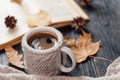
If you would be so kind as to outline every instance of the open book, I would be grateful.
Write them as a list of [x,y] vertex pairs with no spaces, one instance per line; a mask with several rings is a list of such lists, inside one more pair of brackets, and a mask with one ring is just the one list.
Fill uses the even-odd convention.
[[89,19],[88,17],[78,5],[74,0],[22,0],[21,4],[25,11],[29,14],[36,14],[41,10],[45,10],[51,18],[51,24],[55,26],[56,27],[62,27],[66,25],[68,25],[72,22],[70,21],[73,21],[73,18],[77,17],[81,17],[80,16],[84,18],[85,19]]
[[[1,26],[0,31],[0,49],[4,49],[5,47],[9,45],[13,45],[18,43],[20,42],[22,37],[28,30],[32,29],[28,24],[29,18],[31,15],[35,15],[34,19],[35,18],[41,18],[37,20],[39,21],[33,19],[33,22],[35,22],[36,26],[40,27],[36,23],[36,22],[41,23],[43,23],[43,25],[51,25],[52,27],[56,27],[56,28],[65,26],[71,24],[72,21],[74,17],[78,17],[80,16],[84,18],[85,19],[89,19],[89,18],[77,4],[74,0],[0,0],[0,28]],[[13,29],[8,28],[5,24],[5,19],[8,15],[10,16],[14,16],[17,21],[16,27]],[[22,1],[19,4],[12,1]],[[49,16],[50,18],[50,19],[47,17],[47,19],[45,18],[44,17]],[[43,14],[44,12],[44,16],[40,15]],[[46,20],[48,19],[48,21]],[[40,11],[40,14],[39,13]]]

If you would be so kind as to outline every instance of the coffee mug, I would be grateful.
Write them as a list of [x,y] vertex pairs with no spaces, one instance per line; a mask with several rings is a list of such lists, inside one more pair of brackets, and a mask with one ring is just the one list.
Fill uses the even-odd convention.
[[[63,46],[64,38],[63,40],[63,35],[56,29],[51,27],[45,26],[43,27],[35,28],[29,31],[23,36],[22,41],[22,49],[24,53],[24,63],[26,72],[30,74],[34,74],[49,75],[55,75],[61,72],[61,71],[64,72],[70,72],[75,68],[76,64],[75,57],[71,50],[67,47]],[[30,45],[35,38],[42,36],[40,39],[41,40],[41,44],[43,44],[45,39],[45,41],[51,42],[51,40],[47,39],[46,41],[46,38],[44,39],[43,40],[44,36],[47,37],[51,37],[56,39],[56,41],[54,45],[52,45],[49,49],[48,46],[47,47],[46,42],[45,44],[47,48],[48,49],[43,49],[36,47]],[[68,68],[66,67],[65,67],[63,63],[64,63],[66,59],[63,57],[62,59],[62,56],[66,56],[62,54],[67,54],[71,59],[72,63],[72,66]],[[34,45],[36,46],[36,44]]]

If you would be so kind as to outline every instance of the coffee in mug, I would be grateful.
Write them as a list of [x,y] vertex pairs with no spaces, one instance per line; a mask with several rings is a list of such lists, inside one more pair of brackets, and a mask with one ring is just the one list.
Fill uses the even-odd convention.
[[[63,72],[69,72],[73,70],[75,68],[76,64],[75,57],[71,50],[67,47],[63,46],[63,41],[64,43],[63,36],[57,29],[50,27],[38,27],[40,28],[35,28],[29,31],[23,36],[22,41],[22,49],[24,53],[24,61],[25,69],[28,74],[32,74],[49,75],[54,75],[58,74],[62,71]],[[65,54],[69,56],[70,57],[72,62],[72,66],[68,68],[64,66],[65,65],[61,63],[65,63],[66,59],[64,56],[63,58],[61,57],[66,55]]]
[[32,48],[37,49],[43,50],[48,49],[56,45],[57,43],[57,39],[53,36],[49,34],[42,33],[39,33],[35,34],[32,36],[31,37],[28,41],[28,43]]

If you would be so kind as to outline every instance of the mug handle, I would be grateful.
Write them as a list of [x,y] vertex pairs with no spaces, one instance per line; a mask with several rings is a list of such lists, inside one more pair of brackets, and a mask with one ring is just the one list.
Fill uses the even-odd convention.
[[61,64],[61,68],[60,66],[62,72],[71,72],[76,66],[76,62],[75,57],[71,50],[72,49],[70,49],[67,47],[62,47],[61,50],[61,52],[63,52],[67,54],[71,59],[72,63],[72,66],[68,68],[64,66]]

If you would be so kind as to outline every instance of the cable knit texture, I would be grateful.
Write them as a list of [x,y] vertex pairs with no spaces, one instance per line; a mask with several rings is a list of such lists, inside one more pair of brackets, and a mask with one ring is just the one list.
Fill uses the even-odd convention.
[[[34,74],[49,75],[55,75],[59,73],[60,72],[61,56],[61,48],[63,45],[63,37],[61,33],[59,31],[54,28],[50,27],[38,27],[40,28],[36,28],[31,30],[24,35],[22,41],[22,49],[24,53],[24,63],[26,68],[25,68],[28,73],[30,74]],[[32,35],[37,34],[35,33],[39,33],[39,32],[46,34],[50,34],[54,36],[54,38],[55,36],[57,40],[57,44],[52,47],[52,48],[44,50],[40,50],[34,49],[28,45],[27,40],[28,42],[28,40],[31,36]]]
[[[23,72],[7,66],[0,65],[0,80],[120,80],[120,57],[118,58],[109,66],[108,65],[106,76],[95,78],[90,77],[86,76],[71,77],[67,76],[47,76],[43,75],[45,76],[41,75],[32,75],[26,74]],[[112,68],[112,72],[111,70]]]
[[58,74],[60,70],[59,66],[58,66],[56,61],[58,60],[59,62],[58,58],[59,59],[61,58],[57,56],[61,55],[60,54],[60,49],[59,49],[55,50],[55,51],[51,53],[42,54],[38,53],[40,54],[36,53],[31,53],[30,51],[26,50],[25,49],[24,60],[25,58],[24,62],[25,60],[25,65],[28,72],[28,73],[33,74],[49,75],[54,75]]

